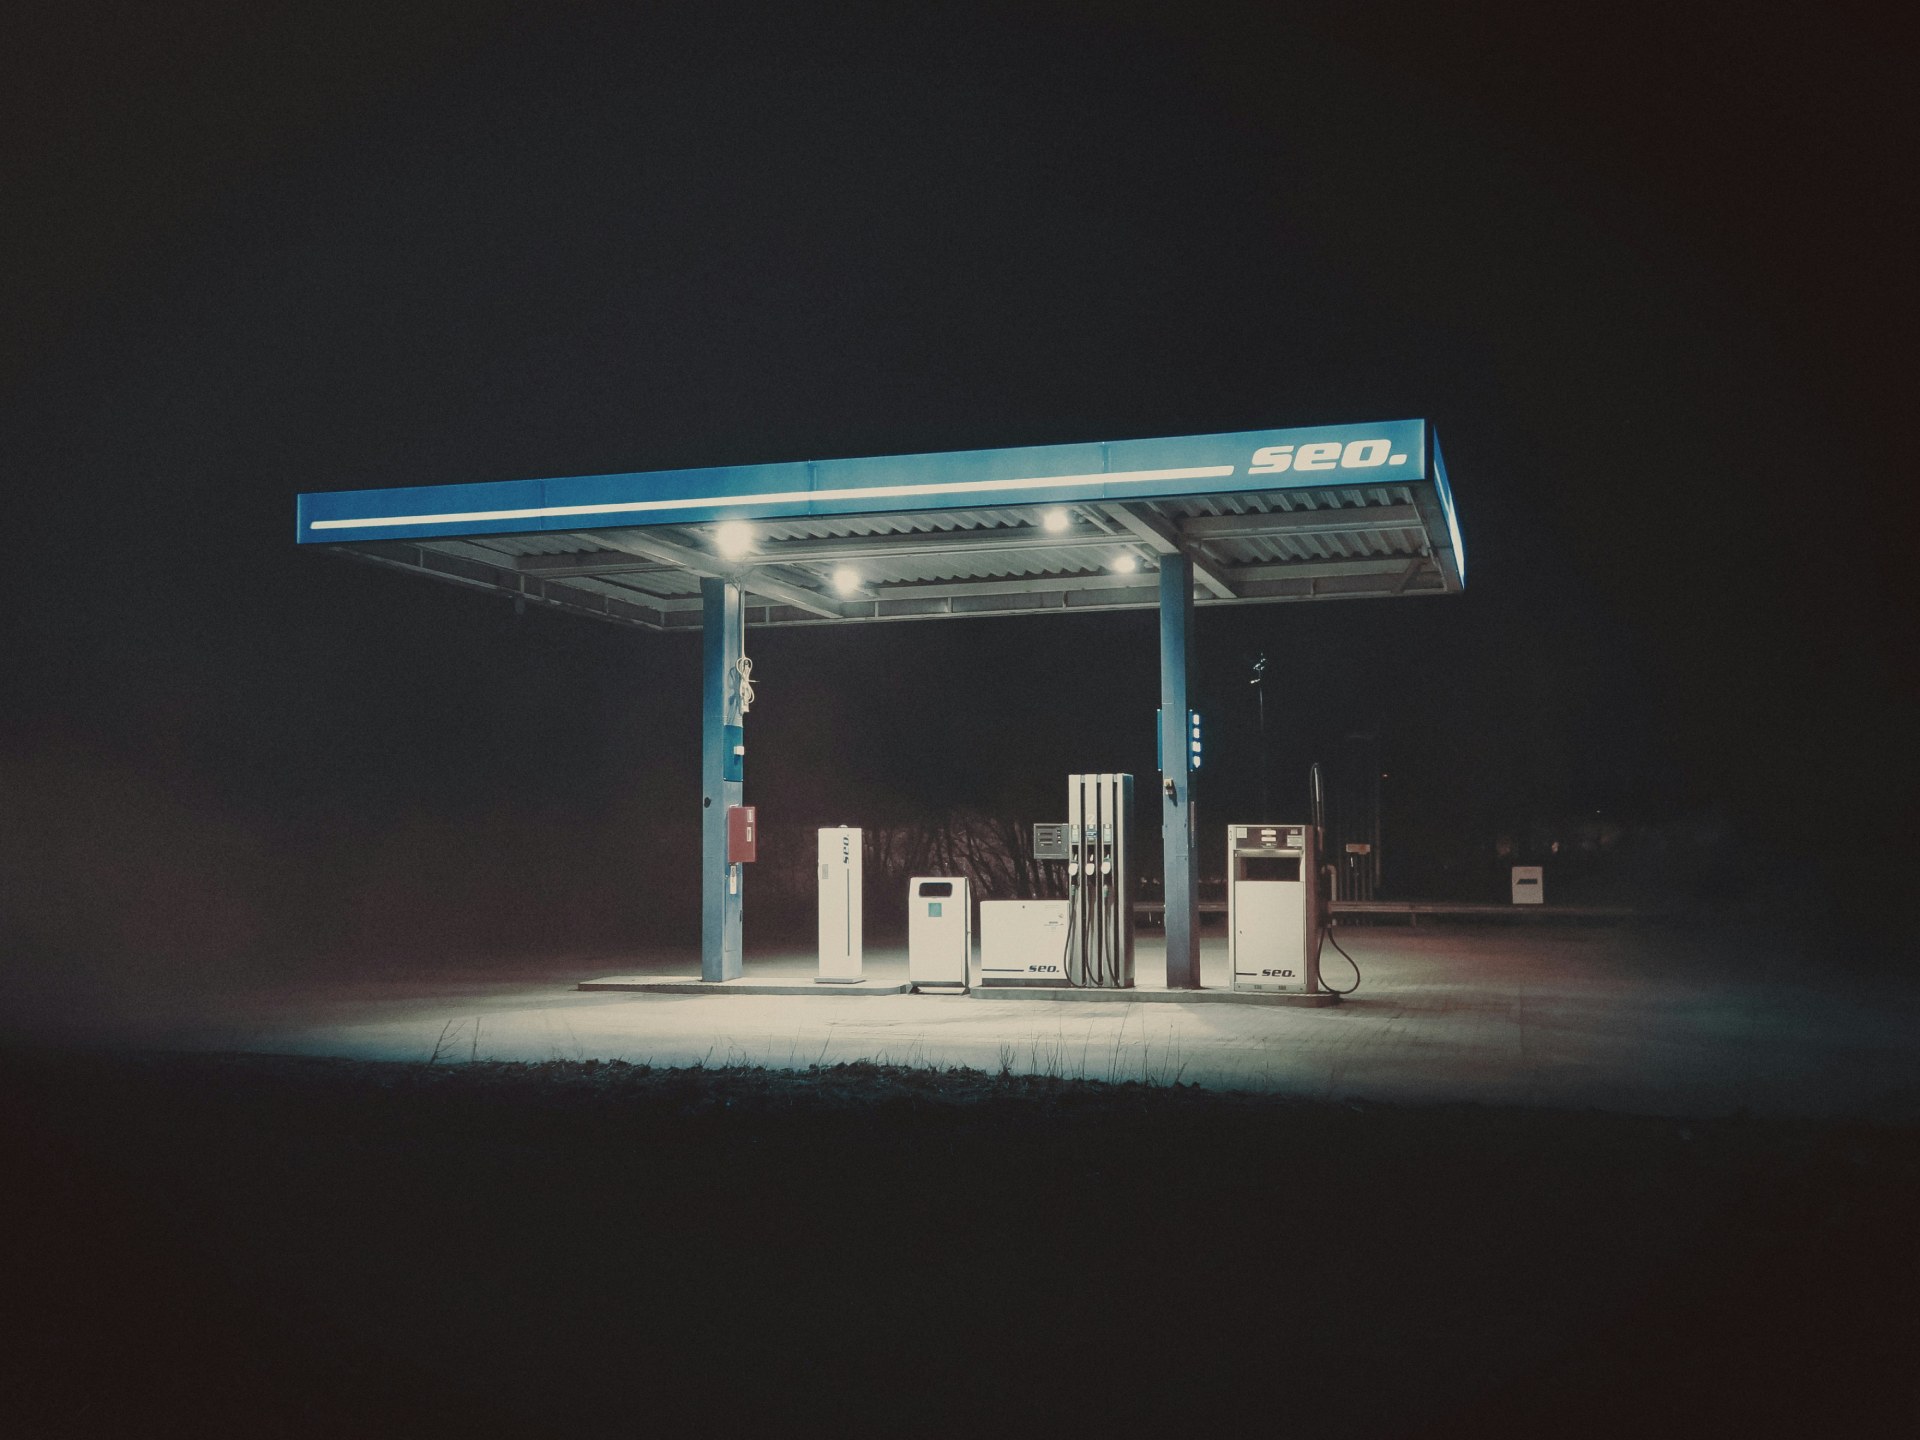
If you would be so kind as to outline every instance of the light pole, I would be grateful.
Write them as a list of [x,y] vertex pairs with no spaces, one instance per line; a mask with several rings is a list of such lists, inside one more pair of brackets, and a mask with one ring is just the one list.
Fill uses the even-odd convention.
[[1268,788],[1268,762],[1264,699],[1264,678],[1267,662],[1264,652],[1258,654],[1252,662],[1250,684],[1255,690],[1257,707],[1259,738],[1260,817],[1263,823],[1270,819]]

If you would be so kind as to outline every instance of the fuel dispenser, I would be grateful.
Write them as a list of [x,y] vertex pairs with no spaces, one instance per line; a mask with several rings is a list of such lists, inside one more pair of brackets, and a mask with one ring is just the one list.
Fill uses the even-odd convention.
[[1124,774],[1081,774],[1068,776],[1068,821],[1034,825],[1034,860],[1066,862],[1065,898],[981,902],[981,986],[1018,985],[1047,987],[1130,988],[1134,985],[1135,926],[1131,867],[1133,776]]
[[1309,824],[1228,826],[1228,947],[1234,989],[1311,994],[1322,993],[1319,959],[1324,917],[1316,828]]
[[1100,988],[1131,988],[1134,983],[1135,924],[1130,850],[1133,810],[1133,776],[1125,774],[1069,775],[1067,836],[1068,888],[1065,978],[1070,986]]
[[972,941],[970,882],[965,877],[926,877],[909,880],[908,943],[908,978],[912,990],[930,986],[968,988]]

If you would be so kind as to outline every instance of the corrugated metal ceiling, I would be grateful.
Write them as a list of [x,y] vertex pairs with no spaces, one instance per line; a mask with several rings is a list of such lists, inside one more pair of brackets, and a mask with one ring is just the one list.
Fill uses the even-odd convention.
[[[1191,555],[1209,583],[1195,593],[1206,603],[1447,592],[1459,583],[1435,560],[1434,511],[1412,485],[1384,485],[1202,495],[1122,506],[1111,502],[754,521],[755,549],[737,562],[719,556],[711,525],[533,533],[350,547],[371,558],[557,604],[581,603],[633,623],[679,625],[698,607],[702,574],[725,574],[743,584],[758,623],[795,623],[1054,610],[1082,605],[1149,604],[1158,558],[1176,547]],[[832,579],[842,565],[856,572],[859,587],[843,595]],[[1067,515],[1067,533],[1056,536],[1043,522],[1059,510]],[[1122,576],[1115,561],[1130,555],[1138,571]]]

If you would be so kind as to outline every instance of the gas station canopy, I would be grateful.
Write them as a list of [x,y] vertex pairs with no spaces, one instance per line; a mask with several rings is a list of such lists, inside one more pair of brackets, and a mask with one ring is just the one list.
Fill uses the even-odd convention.
[[1425,420],[1197,436],[300,495],[297,539],[384,565],[644,629],[701,629],[701,579],[724,579],[743,591],[747,622],[757,626],[1155,608],[1159,557],[1182,554],[1192,563],[1195,602],[1204,605],[1447,594],[1462,589],[1465,562],[1439,444]]
[[[1161,815],[1167,990],[1201,987],[1188,699],[1195,605],[1450,594],[1463,588],[1464,550],[1437,440],[1422,419],[1214,435],[301,495],[296,539],[395,567],[626,625],[655,630],[697,630],[702,635],[701,984],[731,984],[743,978],[742,868],[756,857],[744,787],[747,627],[1154,608],[1159,616],[1161,779],[1151,802]],[[1080,844],[1105,846],[1099,874],[1126,876],[1071,891],[1086,913],[1076,933],[1133,945],[1126,837],[1132,826],[1132,777],[1102,774],[1072,778],[1115,788],[1084,828],[1069,815]],[[1103,951],[1097,988],[1130,989],[1131,964]],[[841,830],[843,854],[858,856],[856,830]],[[829,970],[823,938],[821,983],[840,983]],[[1064,959],[1030,969],[1063,974]]]

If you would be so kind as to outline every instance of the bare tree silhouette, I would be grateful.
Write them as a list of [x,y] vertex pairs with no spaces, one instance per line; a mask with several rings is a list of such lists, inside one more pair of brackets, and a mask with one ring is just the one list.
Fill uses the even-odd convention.
[[[863,832],[864,882],[868,888],[890,889],[916,876],[963,876],[971,881],[976,898],[1046,898],[1064,894],[1064,876],[1058,867],[1033,860],[1027,827],[1018,820],[963,807],[934,817],[897,824],[866,827]],[[813,895],[815,857],[814,826],[794,825],[777,834],[768,826],[765,848],[754,878],[761,893],[801,899]]]

